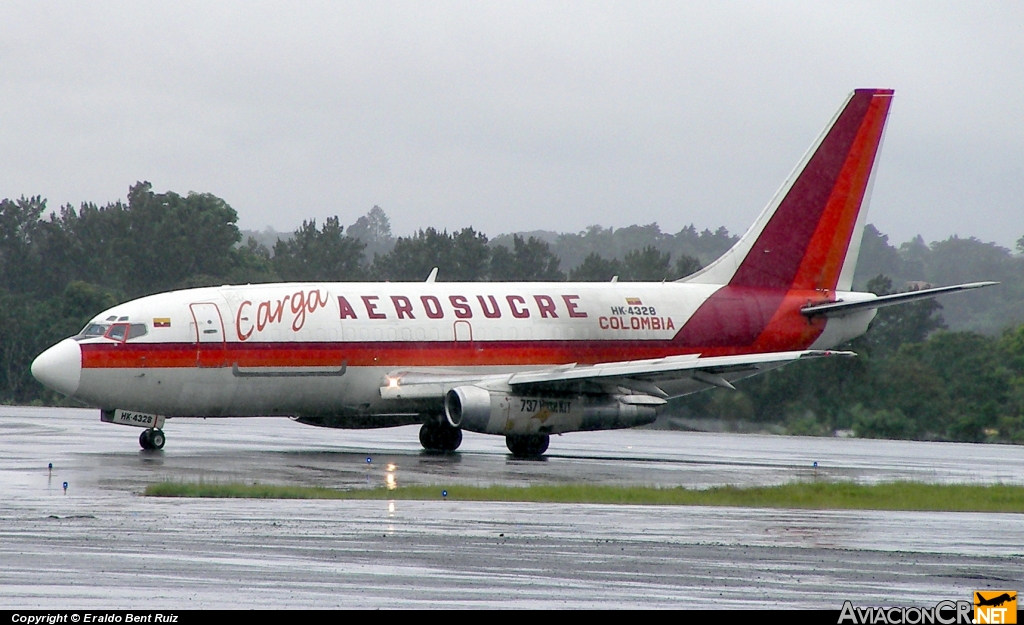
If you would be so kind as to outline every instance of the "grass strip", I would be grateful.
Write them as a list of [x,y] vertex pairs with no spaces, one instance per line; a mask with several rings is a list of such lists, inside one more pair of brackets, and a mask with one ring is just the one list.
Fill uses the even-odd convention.
[[1024,486],[1003,485],[933,484],[914,482],[897,482],[869,485],[841,482],[814,481],[764,487],[744,487],[726,486],[700,490],[638,486],[586,485],[579,484],[515,486],[405,486],[392,490],[384,488],[343,490],[315,487],[280,486],[267,484],[162,482],[149,485],[144,491],[145,496],[164,497],[307,499],[440,500],[445,489],[449,500],[519,502],[621,504],[638,505],[691,505],[778,508],[934,511],[1024,512]]

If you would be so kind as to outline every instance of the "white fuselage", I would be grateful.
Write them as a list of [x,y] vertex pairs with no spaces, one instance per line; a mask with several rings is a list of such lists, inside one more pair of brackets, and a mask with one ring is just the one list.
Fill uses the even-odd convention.
[[[695,333],[684,330],[696,311],[723,287],[702,284],[662,283],[312,283],[212,287],[154,295],[119,305],[97,316],[92,322],[107,334],[73,341],[81,351],[79,377],[69,395],[104,409],[122,408],[166,415],[224,416],[336,414],[410,415],[425,409],[423,401],[382,400],[381,389],[395,371],[487,373],[511,372],[575,363],[585,364],[655,358],[683,354],[722,355],[831,347],[864,332],[874,311],[816,323],[801,316],[798,309],[810,302],[834,299],[835,293],[748,293],[722,299],[730,309],[722,323],[741,324],[747,333],[724,344],[696,342],[714,328]],[[145,334],[118,341],[117,324],[145,325]],[[673,396],[705,388],[686,379],[664,389]],[[846,300],[864,295],[843,293]]]

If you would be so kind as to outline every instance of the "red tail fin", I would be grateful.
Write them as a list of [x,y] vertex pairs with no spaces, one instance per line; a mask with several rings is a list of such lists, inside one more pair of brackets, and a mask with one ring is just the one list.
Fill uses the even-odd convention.
[[893,94],[893,90],[861,89],[852,93],[843,107],[752,227],[724,256],[685,281],[773,289],[850,289],[866,213],[865,199],[868,194],[871,175]]

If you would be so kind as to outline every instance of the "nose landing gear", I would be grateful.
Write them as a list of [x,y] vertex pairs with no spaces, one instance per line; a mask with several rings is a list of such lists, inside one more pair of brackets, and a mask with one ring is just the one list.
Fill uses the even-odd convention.
[[145,450],[159,450],[163,448],[165,443],[165,436],[161,429],[155,429],[151,428],[145,430],[140,434],[139,441],[141,447]]

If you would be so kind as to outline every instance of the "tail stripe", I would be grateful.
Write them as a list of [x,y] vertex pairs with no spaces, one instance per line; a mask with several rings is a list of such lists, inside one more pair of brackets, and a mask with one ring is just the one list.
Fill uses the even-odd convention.
[[892,92],[876,90],[857,90],[779,205],[730,280],[729,285],[776,289],[801,288],[834,288],[865,190]]
[[791,287],[795,289],[836,289],[849,248],[853,242],[859,214],[866,211],[866,196],[875,158],[879,147],[887,110],[891,101],[891,97],[875,97],[870,100],[869,108],[826,205],[823,214],[811,239]]
[[803,349],[811,345],[825,328],[821,321],[800,316],[800,307],[824,297],[831,302],[841,279],[848,280],[853,271],[844,264],[855,262],[857,255],[850,245],[859,243],[865,200],[893,92],[889,90],[856,90],[803,162],[803,167],[787,183],[749,231],[721,258],[685,281],[723,285],[704,302],[678,332],[674,340],[684,346],[724,348],[740,354],[745,350]]

